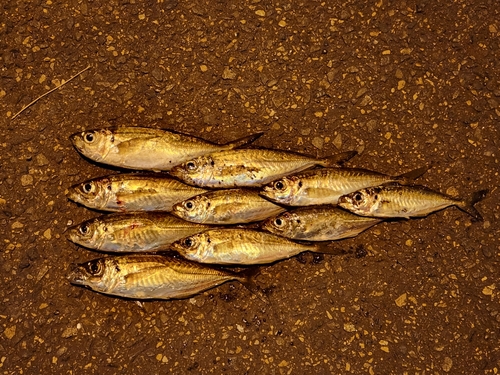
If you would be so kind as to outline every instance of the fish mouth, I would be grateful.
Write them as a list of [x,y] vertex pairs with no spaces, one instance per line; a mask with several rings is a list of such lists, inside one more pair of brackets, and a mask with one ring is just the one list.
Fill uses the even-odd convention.
[[73,145],[77,150],[77,151],[81,152],[83,147],[82,133],[78,132],[80,133],[75,133],[70,136],[69,138]]
[[80,265],[76,265],[74,264],[66,277],[69,282],[74,285],[85,285],[86,277],[85,273],[83,269]]
[[351,201],[351,199],[349,195],[343,195],[338,198],[338,202],[337,203],[340,207],[343,204],[349,204]]

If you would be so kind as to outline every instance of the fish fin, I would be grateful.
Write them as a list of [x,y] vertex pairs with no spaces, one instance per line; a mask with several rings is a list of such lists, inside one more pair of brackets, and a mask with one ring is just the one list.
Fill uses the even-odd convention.
[[348,161],[358,154],[358,152],[356,151],[348,151],[337,154],[321,159],[317,164],[322,166],[325,167],[333,167],[344,164],[344,163]]
[[253,142],[259,138],[265,133],[263,132],[258,132],[260,133],[253,134],[249,136],[246,136],[230,142],[223,145],[229,149],[233,149],[241,147],[249,144]]
[[331,241],[327,241],[323,242],[320,242],[316,244],[315,249],[311,250],[312,251],[316,253],[319,253],[333,255],[344,255],[345,253],[346,252],[342,249],[331,245],[334,243]]
[[471,197],[467,199],[457,203],[457,207],[471,216],[478,221],[483,221],[483,217],[479,212],[474,206],[475,204],[484,199],[490,190],[486,189],[482,190],[473,193]]
[[267,297],[256,283],[255,280],[261,271],[263,267],[251,267],[238,272],[237,271],[238,279],[242,284],[245,288],[255,295],[265,303],[270,303]]
[[421,167],[397,176],[398,179],[401,179],[400,183],[405,184],[410,183],[420,177],[429,170],[432,166],[433,165],[428,165]]

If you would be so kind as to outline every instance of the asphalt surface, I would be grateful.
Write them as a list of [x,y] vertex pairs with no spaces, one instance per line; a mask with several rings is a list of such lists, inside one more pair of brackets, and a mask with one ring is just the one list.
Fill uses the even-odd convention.
[[[160,373],[209,374],[497,374],[500,368],[499,231],[500,4],[496,1],[290,1],[100,1],[5,1],[0,6],[0,370],[4,374]],[[345,256],[304,255],[264,268],[256,281],[266,295],[266,302],[237,283],[229,283],[189,299],[141,303],[102,295],[67,283],[66,275],[71,264],[101,256],[67,242],[63,231],[70,225],[98,215],[66,200],[64,191],[71,184],[111,172],[82,159],[67,138],[74,132],[113,125],[136,125],[167,128],[223,143],[261,130],[266,133],[254,145],[323,156],[354,149],[361,153],[347,165],[396,175],[429,164],[433,166],[418,182],[435,190],[466,198],[479,189],[490,189],[488,196],[476,206],[485,219],[480,223],[453,207],[422,219],[384,222],[355,238],[336,243]],[[90,69],[12,118],[20,109],[89,65]]]

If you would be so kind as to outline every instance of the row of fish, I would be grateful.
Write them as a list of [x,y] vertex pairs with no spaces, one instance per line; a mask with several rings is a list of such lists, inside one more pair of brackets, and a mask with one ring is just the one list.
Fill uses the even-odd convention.
[[[90,208],[114,213],[89,220],[68,230],[69,239],[82,246],[106,252],[128,253],[176,250],[184,259],[147,254],[102,258],[76,266],[69,277],[72,282],[105,293],[134,298],[181,298],[230,280],[239,280],[249,285],[251,276],[213,268],[199,264],[236,265],[264,264],[291,257],[304,251],[331,253],[339,252],[329,243],[303,244],[292,240],[328,241],[352,237],[387,218],[423,216],[453,204],[478,219],[482,218],[473,205],[485,196],[486,191],[478,191],[470,199],[460,200],[422,187],[409,185],[426,171],[427,166],[398,176],[390,176],[366,170],[337,166],[355,156],[356,152],[345,152],[322,160],[285,151],[250,149],[236,149],[258,138],[259,134],[223,145],[216,145],[193,137],[157,129],[124,127],[89,131],[73,135],[71,139],[77,150],[91,160],[127,169],[167,171],[178,179],[162,174],[123,173],[89,180],[69,188],[67,194],[70,199]],[[239,227],[224,228],[223,225],[244,224],[263,220],[259,230]],[[316,165],[325,168],[310,170]],[[289,211],[290,206],[302,206]],[[136,289],[132,282],[142,286]]]

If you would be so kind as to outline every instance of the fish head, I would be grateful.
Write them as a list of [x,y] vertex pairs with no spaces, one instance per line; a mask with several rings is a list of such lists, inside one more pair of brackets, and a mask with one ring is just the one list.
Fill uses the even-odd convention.
[[94,161],[99,162],[103,161],[111,150],[114,148],[114,134],[112,130],[107,128],[96,130],[89,130],[82,132],[76,133],[70,136],[70,139],[74,147],[83,155]]
[[202,181],[207,179],[212,175],[211,170],[214,164],[213,159],[209,156],[201,156],[185,162],[172,168],[169,172],[172,175],[185,182],[189,184],[196,185],[203,185]]
[[302,183],[300,177],[296,176],[288,176],[272,182],[265,186],[260,193],[263,196],[275,202],[284,204],[288,204],[293,203],[294,199],[299,193],[302,188]]
[[185,220],[199,223],[203,223],[207,215],[209,207],[211,205],[208,198],[204,196],[196,196],[191,198],[173,205],[172,212],[174,215]]
[[339,206],[356,214],[367,216],[372,212],[376,211],[380,201],[379,192],[380,194],[380,188],[376,187],[372,187],[363,189],[341,196],[338,201],[338,206]]
[[295,232],[300,229],[300,220],[297,219],[296,215],[291,212],[284,212],[274,217],[270,218],[266,220],[261,224],[261,228],[270,232],[278,235],[287,237]]
[[106,207],[112,193],[111,180],[104,178],[100,179],[89,180],[79,184],[74,185],[67,189],[66,194],[67,198],[75,202],[91,208],[100,209]]
[[109,258],[101,258],[78,264],[73,266],[68,275],[67,278],[70,283],[75,285],[84,286],[99,292],[105,292],[109,289],[116,277],[116,275],[119,271],[119,267],[115,259]]
[[91,248],[98,248],[103,241],[107,234],[107,229],[101,221],[97,219],[92,219],[71,227],[67,231],[67,238],[74,243],[84,247]]
[[204,257],[206,240],[205,242],[203,233],[199,233],[182,239],[175,242],[171,244],[170,249],[177,251],[180,255],[189,260],[201,262]]

